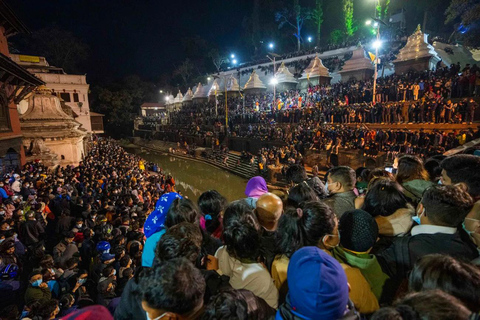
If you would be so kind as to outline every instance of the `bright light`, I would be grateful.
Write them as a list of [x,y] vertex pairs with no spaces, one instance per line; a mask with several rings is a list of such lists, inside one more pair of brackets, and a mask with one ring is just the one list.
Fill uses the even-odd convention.
[[374,22],[373,26],[376,27],[378,27],[378,22]]
[[237,60],[235,59],[233,59],[232,62],[235,66],[237,64]]
[[307,41],[308,39],[308,42],[312,42],[312,37],[308,37]]
[[235,58],[235,54],[231,54],[231,58],[234,59]]
[[270,49],[273,49],[274,47],[274,43],[270,43],[269,46]]
[[212,79],[209,77],[207,77],[207,81],[210,81]]
[[270,84],[275,86],[276,85],[278,84],[278,81],[276,77],[273,77],[270,82]]
[[367,20],[365,23],[367,26],[372,24],[372,21],[371,20]]
[[158,91],[161,93],[163,93],[163,90]]
[[382,42],[379,40],[375,40],[372,45],[375,49],[377,49],[381,47],[382,46]]
[[168,96],[164,99],[168,102],[170,99],[170,97]]

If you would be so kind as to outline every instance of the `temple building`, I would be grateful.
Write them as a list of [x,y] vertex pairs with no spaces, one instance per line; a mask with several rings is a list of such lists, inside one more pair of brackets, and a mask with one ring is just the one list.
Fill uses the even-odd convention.
[[284,61],[281,65],[275,74],[275,77],[277,81],[277,85],[276,86],[278,91],[288,90],[291,89],[295,89],[298,83],[297,79],[294,76],[285,65]]
[[323,64],[322,60],[316,55],[314,59],[313,59],[308,67],[304,70],[300,79],[302,83],[302,89],[307,89],[309,85],[326,84],[330,84],[331,77],[329,71]]
[[254,70],[250,76],[249,80],[247,82],[244,87],[244,91],[247,93],[252,94],[262,93],[266,91],[266,87],[259,77],[255,70]]
[[371,60],[365,56],[365,51],[362,46],[358,46],[356,50],[354,50],[351,58],[347,61],[340,72],[342,81],[347,81],[353,78],[357,80],[364,80],[371,79],[374,74],[374,66]]
[[27,161],[41,160],[46,166],[67,165],[77,165],[82,159],[86,152],[87,136],[87,132],[75,118],[68,114],[68,106],[62,106],[62,102],[57,96],[52,94],[52,90],[44,86],[40,86],[27,99],[27,108],[24,113],[20,114],[20,122],[23,135],[22,141],[25,148],[26,156]]
[[3,173],[10,171],[25,163],[25,154],[23,149],[21,128],[17,108],[17,104],[28,94],[38,86],[44,83],[42,80],[36,77],[10,59],[7,38],[18,33],[29,33],[29,31],[4,1],[0,0],[0,168]]
[[[25,68],[39,78],[45,82],[47,87],[51,89],[54,94],[64,101],[66,105],[72,109],[74,117],[88,133],[101,133],[97,125],[94,131],[92,125],[91,112],[89,106],[88,91],[89,93],[89,85],[86,81],[86,75],[66,74],[62,68],[50,66],[45,57],[12,54],[11,56],[13,61]],[[94,117],[102,117],[104,116],[95,112]]]
[[419,24],[416,30],[410,37],[409,35],[406,45],[402,48],[397,56],[397,59],[393,61],[395,68],[395,74],[402,74],[412,70],[416,71],[433,70],[436,68],[436,64],[442,59],[438,55],[433,46],[428,43],[428,35],[422,32]]

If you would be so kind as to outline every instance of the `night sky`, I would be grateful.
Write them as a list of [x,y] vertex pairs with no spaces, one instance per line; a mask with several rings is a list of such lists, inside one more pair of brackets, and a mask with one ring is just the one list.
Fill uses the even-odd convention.
[[15,1],[11,0],[7,2],[31,31],[53,25],[72,32],[90,47],[90,65],[86,71],[96,78],[106,74],[116,77],[132,74],[138,74],[144,78],[151,80],[158,78],[161,73],[172,70],[172,65],[181,62],[183,53],[180,38],[197,35],[209,41],[220,43],[227,48],[234,48],[242,32],[241,23],[243,18],[249,11],[249,1],[224,1],[220,0],[202,1],[117,0],[21,0]]

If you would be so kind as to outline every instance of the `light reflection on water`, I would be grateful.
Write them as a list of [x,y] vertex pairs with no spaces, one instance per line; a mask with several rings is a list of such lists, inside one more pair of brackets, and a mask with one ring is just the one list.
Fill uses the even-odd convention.
[[244,192],[247,180],[228,172],[207,164],[201,162],[190,160],[186,160],[162,153],[150,152],[133,151],[148,161],[155,162],[167,173],[173,176],[176,183],[176,190],[180,190],[185,195],[196,202],[198,198],[204,191],[214,189],[218,191],[230,201],[245,198]]

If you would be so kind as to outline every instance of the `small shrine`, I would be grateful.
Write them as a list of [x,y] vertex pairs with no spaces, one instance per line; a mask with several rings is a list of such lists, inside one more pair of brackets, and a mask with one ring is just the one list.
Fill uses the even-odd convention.
[[329,71],[323,64],[322,60],[316,55],[314,59],[310,63],[308,67],[304,70],[300,79],[302,82],[302,87],[308,88],[309,84],[317,85],[318,84],[330,84],[331,78]]
[[236,78],[232,75],[227,79],[226,87],[228,96],[234,97],[238,97],[240,94],[240,87]]
[[173,101],[174,103],[175,108],[178,109],[180,108],[183,102],[183,95],[180,90],[179,90],[176,97],[175,97]]
[[218,82],[218,79],[215,79],[212,84],[208,92],[208,96],[210,100],[214,101],[216,96],[223,95],[223,91]]
[[183,97],[183,98],[182,102],[188,104],[190,104],[192,102],[193,96],[193,92],[191,88],[189,88]]
[[295,89],[298,83],[297,79],[294,76],[285,65],[284,61],[281,65],[275,74],[275,77],[277,81],[277,85],[278,91],[288,90],[293,89]]
[[250,76],[244,87],[244,91],[247,93],[251,94],[262,93],[266,91],[266,87],[260,79],[258,75],[255,70],[254,70]]
[[199,102],[206,101],[208,98],[208,92],[205,92],[205,89],[201,83],[200,82],[197,86],[196,90],[192,98],[194,102]]
[[362,80],[371,79],[374,74],[374,66],[371,60],[365,56],[365,51],[362,46],[358,46],[356,50],[354,50],[351,58],[346,62],[341,71],[339,71],[342,81],[347,81],[350,79],[354,78],[358,80]]
[[85,154],[84,143],[87,138],[87,130],[80,128],[81,124],[63,110],[60,99],[51,93],[51,90],[43,86],[39,86],[27,99],[28,107],[24,113],[19,115],[23,139],[23,144],[26,151],[26,161],[30,161],[41,160],[45,165],[50,167],[58,165],[77,165],[83,158]]
[[395,74],[402,74],[412,70],[416,71],[433,70],[436,68],[436,64],[442,59],[438,55],[433,46],[428,43],[428,34],[423,33],[419,24],[416,30],[410,37],[409,35],[406,45],[402,48],[397,56],[397,59],[393,61],[395,68]]

